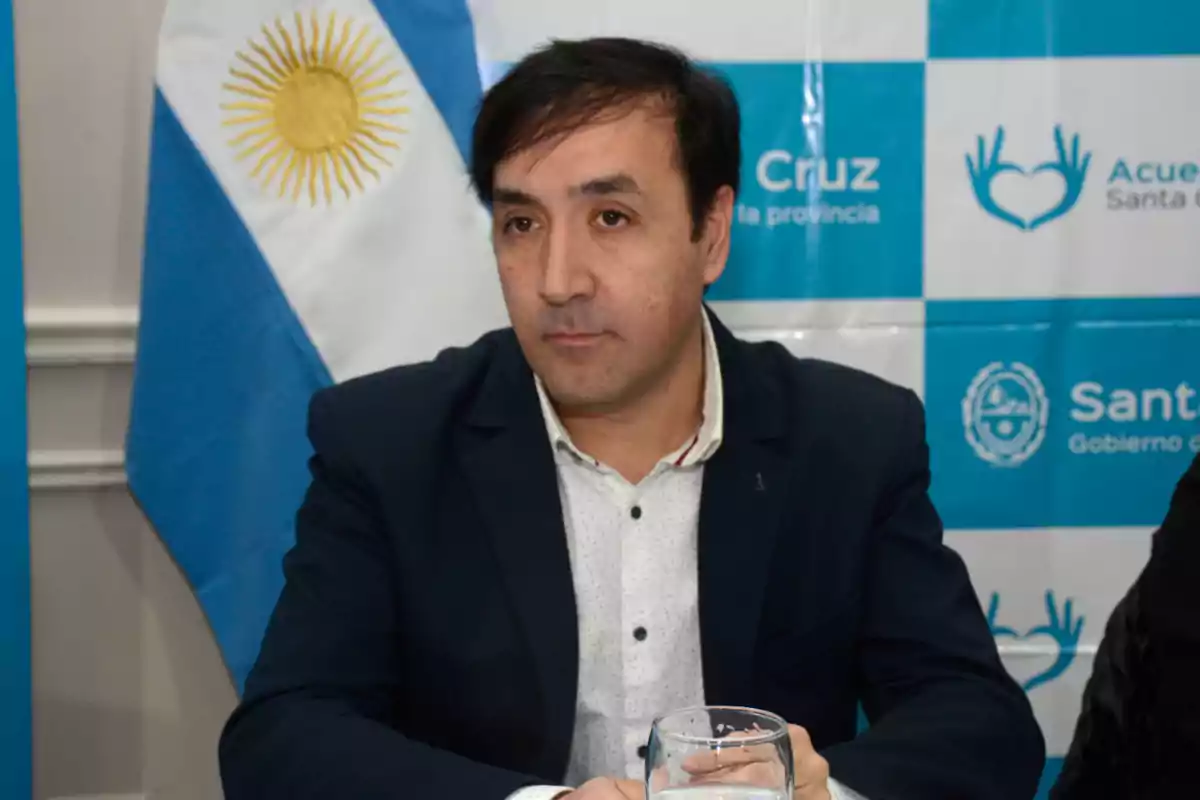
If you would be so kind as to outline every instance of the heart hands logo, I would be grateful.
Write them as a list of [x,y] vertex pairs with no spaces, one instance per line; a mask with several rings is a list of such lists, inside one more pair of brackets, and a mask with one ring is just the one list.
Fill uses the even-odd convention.
[[[985,212],[1021,230],[1032,231],[1051,221],[1064,215],[1074,207],[1082,193],[1091,158],[1091,152],[1080,153],[1079,134],[1072,135],[1069,149],[1060,124],[1056,125],[1053,132],[1057,158],[1042,163],[1030,169],[1003,158],[1005,134],[1004,126],[997,126],[990,149],[985,136],[977,136],[975,155],[967,152],[965,159],[973,190],[977,200]],[[1061,185],[1049,193],[1050,202],[1032,201],[1032,208],[1027,208],[1030,202],[1022,203],[1015,209],[1012,201],[1002,202],[996,196],[996,178],[1009,174],[1033,183],[1046,174],[1061,177]]]
[[1042,654],[1043,647],[1034,645],[1034,640],[1045,637],[1053,643],[1053,660],[1046,666],[1022,679],[1022,687],[1026,692],[1056,679],[1066,672],[1074,661],[1085,621],[1084,615],[1075,616],[1071,597],[1065,600],[1060,613],[1053,589],[1045,593],[1046,622],[1032,627],[1022,633],[1014,628],[997,623],[1000,601],[999,592],[992,592],[987,613],[987,621],[992,634],[997,640],[1008,639],[1018,646],[1012,649],[1022,654],[1037,656]]

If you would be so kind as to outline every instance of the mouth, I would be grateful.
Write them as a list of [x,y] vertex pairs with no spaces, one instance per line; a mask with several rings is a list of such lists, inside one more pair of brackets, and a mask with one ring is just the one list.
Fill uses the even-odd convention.
[[553,345],[566,348],[581,348],[595,345],[603,339],[606,334],[602,333],[563,332],[544,335],[544,340]]

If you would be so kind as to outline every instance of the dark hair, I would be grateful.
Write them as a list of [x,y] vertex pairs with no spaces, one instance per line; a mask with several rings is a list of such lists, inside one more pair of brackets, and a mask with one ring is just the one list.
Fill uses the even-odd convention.
[[477,194],[487,207],[492,205],[495,167],[505,158],[545,140],[576,130],[605,113],[649,99],[660,99],[675,119],[678,163],[686,183],[696,236],[720,186],[729,185],[737,193],[740,167],[740,117],[736,98],[730,86],[720,77],[700,68],[675,49],[628,38],[594,38],[576,41],[555,40],[521,60],[485,95],[474,126],[470,172]]

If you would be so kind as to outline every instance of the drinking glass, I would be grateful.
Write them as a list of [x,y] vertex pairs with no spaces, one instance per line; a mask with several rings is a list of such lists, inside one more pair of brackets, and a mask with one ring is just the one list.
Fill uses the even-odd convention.
[[646,797],[653,800],[792,800],[793,770],[792,753],[786,722],[775,714],[751,708],[725,706],[701,706],[674,711],[655,720],[651,731],[646,762]]

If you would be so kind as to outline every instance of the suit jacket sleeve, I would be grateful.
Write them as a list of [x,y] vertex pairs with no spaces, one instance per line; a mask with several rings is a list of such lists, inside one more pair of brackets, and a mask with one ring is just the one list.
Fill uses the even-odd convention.
[[962,560],[942,542],[942,525],[928,495],[930,480],[923,410],[915,395],[907,391],[887,483],[877,507],[866,579],[867,606],[862,626],[859,664],[860,696],[871,726],[854,740],[826,751],[833,777],[874,800],[897,798],[968,797],[978,800],[1027,800],[1034,795],[1044,762],[1044,744],[1026,696],[1005,671]]
[[398,627],[389,549],[371,497],[342,446],[323,395],[318,394],[310,408],[309,435],[316,451],[310,462],[312,482],[297,518],[296,543],[284,560],[285,587],[272,616],[258,660],[247,681],[244,698],[223,732],[219,752],[226,800],[312,800],[338,798],[464,797],[502,800],[520,787],[539,780],[478,763],[422,743],[417,732],[402,732],[398,723],[398,654],[404,638]]

